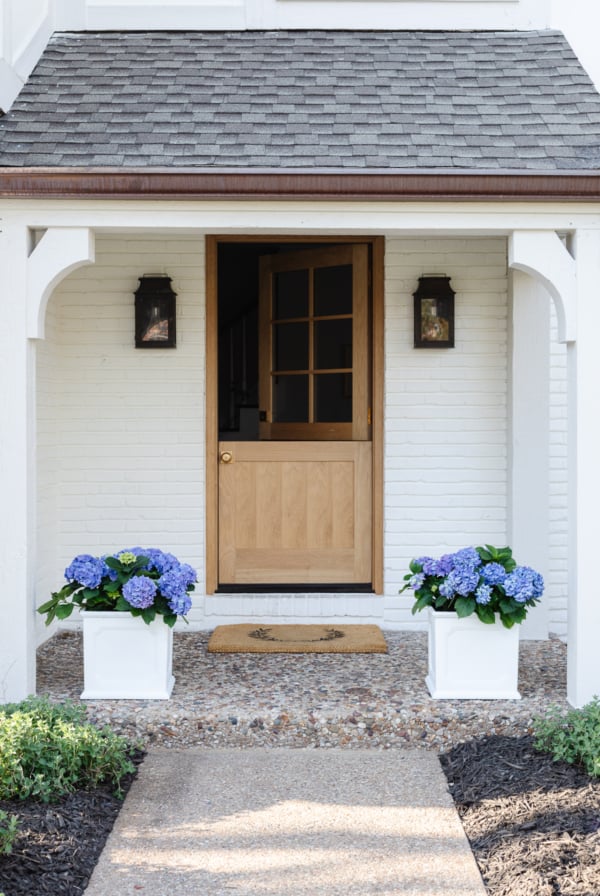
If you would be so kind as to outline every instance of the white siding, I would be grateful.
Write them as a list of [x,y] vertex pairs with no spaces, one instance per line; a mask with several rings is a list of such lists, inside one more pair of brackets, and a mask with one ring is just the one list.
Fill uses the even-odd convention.
[[[360,2],[353,0],[171,0],[167,3],[162,0],[4,0],[4,27],[22,43],[33,29],[46,17],[53,17],[58,30],[68,30],[104,28],[116,29],[135,28],[152,29],[161,28],[202,29],[220,27],[276,28],[281,27],[340,27],[340,21],[346,27],[391,28],[538,28],[547,26],[551,16],[560,24],[565,18],[566,0],[385,0],[372,0]],[[589,10],[584,8],[585,0],[575,0],[578,17],[589,20]]]
[[550,0],[549,5],[551,10],[550,27],[561,30],[573,48],[580,61],[594,82],[596,89],[600,91],[600,61],[597,44],[600,21],[600,10],[597,3],[590,3],[590,0]]
[[360,2],[344,0],[214,0],[210,2],[195,0],[165,3],[157,0],[79,0],[78,9],[73,0],[66,21],[76,23],[61,27],[97,29],[155,28],[184,29],[234,28],[272,29],[283,28],[339,28],[342,22],[344,28],[441,29],[521,29],[546,27],[550,16],[549,0],[372,0]]

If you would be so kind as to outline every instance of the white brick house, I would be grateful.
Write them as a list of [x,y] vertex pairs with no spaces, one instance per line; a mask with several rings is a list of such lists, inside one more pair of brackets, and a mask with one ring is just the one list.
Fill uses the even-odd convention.
[[[579,706],[600,690],[600,666],[595,645],[600,620],[595,581],[595,510],[600,497],[596,403],[600,213],[600,100],[540,1],[436,3],[436,33],[429,33],[431,3],[272,2],[157,5],[65,1],[32,5],[34,16],[6,19],[0,99],[7,114],[0,122],[1,390],[2,561],[5,587],[0,603],[0,699],[14,699],[34,690],[34,648],[47,633],[35,612],[73,556],[145,544],[172,550],[201,571],[190,622],[198,628],[251,619],[372,621],[397,630],[424,625],[398,591],[410,557],[481,543],[511,544],[518,559],[544,572],[547,597],[523,627],[523,637],[567,636],[569,653],[569,700]],[[233,446],[233,468],[242,469],[241,451],[279,441],[244,436],[238,409],[261,412],[256,370],[248,361],[242,374],[222,372],[237,363],[218,340],[218,323],[258,302],[258,257],[367,245],[367,335],[363,368],[352,367],[355,396],[362,375],[365,416],[347,441],[369,445],[368,523],[354,518],[352,549],[369,537],[369,555],[353,578],[314,570],[324,560],[298,560],[251,575],[243,531],[232,571],[228,515],[244,509],[229,494],[219,454]],[[168,275],[177,294],[177,347],[162,352],[134,348],[134,291],[148,273]],[[448,276],[455,294],[455,347],[433,351],[414,348],[413,292],[428,273]],[[222,408],[241,383],[252,400],[234,401],[233,423]],[[254,353],[258,333],[241,343],[245,355]],[[293,30],[334,28],[341,18],[348,32]],[[334,511],[328,524],[333,531],[346,516]],[[40,64],[20,90],[53,31]],[[324,440],[304,433],[296,442]]]

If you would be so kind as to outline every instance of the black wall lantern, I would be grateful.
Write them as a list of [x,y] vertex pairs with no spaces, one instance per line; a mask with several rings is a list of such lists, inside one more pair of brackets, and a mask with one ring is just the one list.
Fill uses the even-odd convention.
[[139,279],[139,286],[135,293],[135,348],[174,348],[176,344],[176,294],[171,287],[171,278],[165,275],[145,275]]
[[443,275],[420,276],[418,288],[414,294],[414,347],[419,348],[447,348],[454,347],[454,299],[455,293],[450,284],[450,278]]

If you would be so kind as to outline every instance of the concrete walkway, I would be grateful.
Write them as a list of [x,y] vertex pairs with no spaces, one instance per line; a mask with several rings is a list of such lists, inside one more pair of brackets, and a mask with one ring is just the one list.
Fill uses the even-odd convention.
[[486,893],[435,754],[420,750],[361,751],[333,749],[190,749],[184,750],[151,750],[139,772],[87,889],[86,896],[259,896],[353,896],[409,894],[420,896],[482,896]]

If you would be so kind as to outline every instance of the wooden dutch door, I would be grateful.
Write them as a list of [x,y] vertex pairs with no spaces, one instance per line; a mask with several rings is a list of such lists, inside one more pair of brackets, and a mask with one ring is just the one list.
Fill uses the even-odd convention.
[[[283,251],[258,258],[258,401],[255,437],[248,439],[240,431],[233,439],[220,432],[218,451],[218,583],[221,588],[245,586],[249,589],[273,586],[369,586],[372,580],[372,467],[370,371],[369,247],[363,243]],[[237,363],[233,347],[231,363]]]

